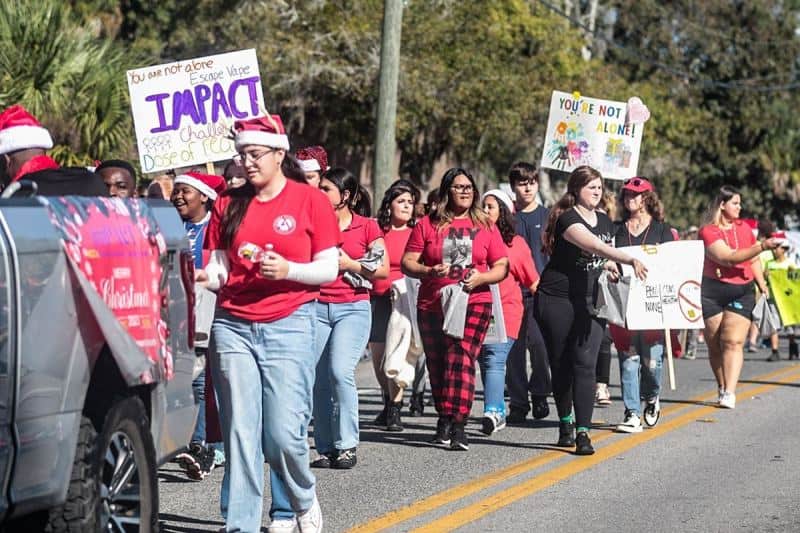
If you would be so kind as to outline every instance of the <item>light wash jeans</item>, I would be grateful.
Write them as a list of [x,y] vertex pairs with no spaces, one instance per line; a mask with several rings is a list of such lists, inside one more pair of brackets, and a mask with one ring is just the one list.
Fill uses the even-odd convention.
[[271,480],[278,478],[282,483],[273,484],[273,497],[281,498],[280,489],[284,488],[291,509],[299,513],[311,508],[315,495],[315,478],[310,470],[307,430],[310,419],[316,356],[316,324],[313,301],[300,307],[288,317],[268,323],[256,323],[219,312],[212,326],[215,346],[212,368],[218,399],[226,452],[225,472],[221,494],[221,508],[228,532],[254,532],[260,530],[262,517],[264,466],[265,457],[273,473]]
[[317,346],[320,350],[314,387],[314,437],[316,449],[319,454],[355,448],[359,442],[358,395],[355,380],[355,368],[363,353],[368,341],[372,321],[370,301],[365,300],[349,303],[316,303],[317,322],[316,326]]
[[619,360],[621,380],[622,396],[626,411],[641,415],[640,405],[642,400],[651,400],[660,395],[664,348],[662,343],[649,344],[644,341],[644,335],[640,332],[631,332],[632,336],[630,348],[628,352],[619,351]]
[[494,412],[506,417],[504,394],[506,371],[506,362],[511,349],[515,342],[514,338],[509,337],[506,343],[494,344],[484,344],[478,358],[484,390],[484,413]]

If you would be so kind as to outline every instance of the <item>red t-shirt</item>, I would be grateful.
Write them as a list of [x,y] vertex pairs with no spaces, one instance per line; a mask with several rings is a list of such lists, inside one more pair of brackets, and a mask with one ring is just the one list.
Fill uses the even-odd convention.
[[383,234],[389,261],[390,268],[389,275],[387,279],[373,281],[373,287],[372,294],[376,296],[381,296],[385,295],[389,292],[393,282],[402,278],[401,264],[406,245],[411,234],[412,228],[407,227],[399,230],[395,230],[391,229]]
[[531,252],[526,240],[517,234],[508,248],[509,270],[509,275],[499,283],[499,287],[506,330],[506,334],[510,337],[517,339],[520,331],[524,310],[522,295],[520,285],[528,288],[539,279],[539,274],[533,261]]
[[[441,311],[440,290],[444,287],[458,282],[463,279],[469,270],[474,268],[480,272],[488,272],[490,264],[507,256],[507,252],[498,229],[493,225],[488,229],[473,225],[470,219],[456,219],[443,231],[437,230],[427,215],[418,221],[411,233],[405,252],[421,253],[420,259],[424,265],[450,264],[449,276],[443,278],[427,277],[422,279],[418,299],[418,307],[424,310]],[[469,303],[491,303],[491,294],[488,286],[484,285],[472,292],[469,299]]]
[[[259,271],[261,265],[239,255],[238,251],[242,245],[249,244],[256,245],[263,249],[269,244],[273,245],[273,250],[289,261],[300,263],[309,263],[315,254],[323,250],[338,246],[340,238],[337,220],[328,198],[320,190],[287,179],[285,187],[276,197],[268,201],[251,200],[236,234],[232,245],[227,251],[230,268],[228,279],[218,296],[218,305],[236,317],[257,322],[271,322],[287,317],[302,305],[317,298],[319,291],[317,287],[286,280],[270,280],[263,277]],[[222,195],[215,203],[206,235],[205,248],[210,250],[221,249],[221,218],[230,201],[230,196]]]
[[[342,240],[342,249],[350,258],[357,260],[365,256],[370,246],[375,240],[384,237],[375,219],[363,217],[353,213],[350,225],[341,232]],[[343,279],[341,272],[336,280],[329,284],[320,287],[319,300],[324,303],[346,303],[369,299],[369,290],[363,288],[357,289],[353,287]]]
[[[735,221],[730,229],[723,230],[719,226],[712,224],[702,227],[699,232],[699,236],[703,241],[706,248],[717,241],[722,240],[733,250],[737,250],[750,247],[757,242],[750,227],[741,221]],[[703,276],[723,282],[738,285],[747,284],[754,279],[751,260],[743,262],[731,267],[720,265],[706,255],[704,262]]]

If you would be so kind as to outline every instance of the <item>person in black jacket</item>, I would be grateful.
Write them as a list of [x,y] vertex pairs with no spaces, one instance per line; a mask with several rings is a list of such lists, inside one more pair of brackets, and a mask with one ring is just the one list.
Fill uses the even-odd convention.
[[13,105],[0,113],[0,154],[3,155],[6,173],[3,177],[3,189],[13,182],[28,180],[36,183],[38,195],[49,196],[78,195],[83,196],[108,196],[108,191],[101,177],[81,167],[62,168],[51,158],[46,155],[46,151],[54,146],[48,130],[42,127],[37,120],[20,105]]

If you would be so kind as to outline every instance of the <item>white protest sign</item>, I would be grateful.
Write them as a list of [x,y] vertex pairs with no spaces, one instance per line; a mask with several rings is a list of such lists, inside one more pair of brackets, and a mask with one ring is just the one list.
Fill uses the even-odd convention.
[[624,247],[620,249],[643,262],[648,269],[647,280],[641,281],[634,276],[632,267],[623,264],[623,274],[632,276],[626,313],[627,326],[629,330],[700,329],[704,327],[702,316],[701,293],[702,273],[705,249],[702,241],[675,241],[653,246],[640,246]]
[[604,178],[617,179],[626,179],[636,175],[638,165],[643,129],[643,124],[626,124],[627,103],[591,98],[553,90],[541,163],[541,167],[570,172],[581,165],[588,165],[601,172]]
[[127,71],[128,85],[142,171],[147,173],[229,159],[235,154],[233,141],[226,138],[234,121],[263,115],[263,96],[256,53],[254,49],[245,50]]

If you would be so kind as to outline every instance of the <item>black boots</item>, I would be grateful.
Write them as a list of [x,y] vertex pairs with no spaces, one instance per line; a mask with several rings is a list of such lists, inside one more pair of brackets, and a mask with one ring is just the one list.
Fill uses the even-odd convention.
[[374,420],[373,424],[376,426],[386,426],[388,418],[389,398],[387,394],[382,395],[383,401],[383,408],[381,412],[377,416]]
[[401,414],[402,402],[390,402],[388,405],[385,430],[391,432],[401,432],[403,429],[401,418]]
[[413,417],[418,417],[423,415],[424,409],[424,394],[420,393],[414,393],[411,397],[409,405],[410,415]]
[[559,422],[559,437],[556,446],[563,447],[571,447],[575,446],[575,424],[570,422]]

